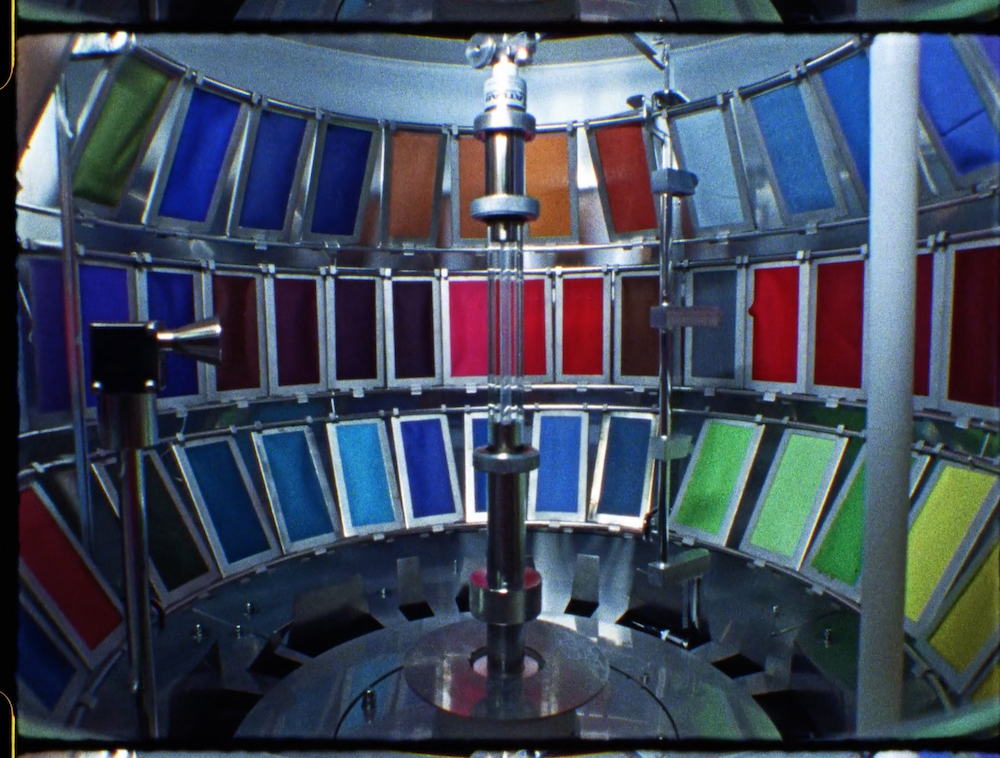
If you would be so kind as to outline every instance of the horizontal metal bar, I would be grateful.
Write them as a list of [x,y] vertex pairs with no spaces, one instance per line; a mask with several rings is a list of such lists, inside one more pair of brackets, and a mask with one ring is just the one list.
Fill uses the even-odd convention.
[[833,49],[814,58],[808,59],[804,62],[803,66],[808,73],[815,73],[831,66],[844,59],[849,57],[865,47],[870,43],[866,37],[859,37],[848,41]]

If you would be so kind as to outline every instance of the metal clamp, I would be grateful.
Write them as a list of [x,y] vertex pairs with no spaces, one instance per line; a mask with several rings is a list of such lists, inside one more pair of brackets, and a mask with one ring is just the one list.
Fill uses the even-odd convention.
[[474,199],[471,203],[471,214],[475,219],[485,221],[504,218],[522,220],[533,220],[538,217],[540,209],[539,203],[537,199],[522,195],[494,194]]
[[515,590],[505,588],[501,589],[492,589],[487,586],[486,568],[476,569],[470,577],[470,612],[475,618],[488,623],[503,626],[520,625],[537,618],[541,611],[541,575],[534,569],[526,567],[524,571],[524,588]]
[[473,466],[475,470],[495,474],[512,474],[527,473],[538,468],[539,464],[539,454],[537,450],[529,446],[521,446],[515,450],[504,452],[496,452],[487,446],[475,449],[473,453]]

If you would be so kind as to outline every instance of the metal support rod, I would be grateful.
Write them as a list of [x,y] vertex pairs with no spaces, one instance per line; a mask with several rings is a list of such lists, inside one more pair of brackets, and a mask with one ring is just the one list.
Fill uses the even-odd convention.
[[[660,305],[665,306],[674,305],[673,278],[673,267],[670,258],[670,239],[672,232],[672,200],[668,193],[662,193],[660,197],[660,242],[659,247]],[[660,332],[660,352],[658,394],[659,414],[659,434],[664,437],[669,437],[672,425],[670,400],[672,379],[671,374],[673,343],[673,330],[665,329]],[[668,559],[669,502],[670,492],[670,462],[666,460],[656,460],[657,484],[656,502],[659,534],[659,563],[666,564]]]
[[912,410],[916,260],[912,249],[917,230],[917,122],[919,45],[917,36],[906,34],[877,34],[871,49],[871,207],[869,276],[865,302],[869,332],[866,342],[867,390],[867,467],[872,474],[865,481],[865,510],[858,669],[857,733],[866,736],[883,734],[901,719],[904,631],[903,626],[909,486],[910,446],[914,429]]
[[81,531],[81,540],[85,553],[93,555],[93,525],[88,454],[88,444],[85,411],[85,369],[83,365],[82,338],[79,309],[79,278],[76,257],[74,227],[74,209],[70,163],[70,128],[66,95],[65,75],[61,75],[55,89],[54,100],[57,111],[56,145],[58,166],[62,255],[64,325],[68,380],[71,403],[75,457],[77,498]]

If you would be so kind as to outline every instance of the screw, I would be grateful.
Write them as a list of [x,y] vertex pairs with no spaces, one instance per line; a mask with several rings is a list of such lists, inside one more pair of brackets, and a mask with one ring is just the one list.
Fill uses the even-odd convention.
[[252,602],[248,602],[245,604],[244,615],[249,616],[253,614],[255,610],[255,608]]
[[362,695],[362,710],[366,720],[371,721],[375,715],[377,706],[376,701],[376,694],[374,690],[370,689],[366,689]]
[[203,637],[203,632],[202,627],[200,623],[195,623],[192,635],[195,641],[198,642],[202,641]]
[[236,638],[241,638],[242,636],[242,628],[241,624],[236,624],[235,629],[235,634]]
[[773,605],[771,611],[774,616],[778,616],[780,610],[778,605]]
[[379,592],[381,598],[386,598],[387,594],[387,589],[384,587],[382,587]]
[[829,649],[831,642],[832,632],[832,628],[825,628],[823,632],[823,642],[825,647]]

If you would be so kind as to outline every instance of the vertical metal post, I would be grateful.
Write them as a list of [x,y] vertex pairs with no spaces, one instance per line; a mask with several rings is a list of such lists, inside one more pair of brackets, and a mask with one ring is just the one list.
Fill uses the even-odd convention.
[[866,477],[857,700],[857,733],[867,736],[885,732],[901,718],[904,630],[903,629],[910,452],[913,429],[912,406],[916,264],[914,244],[917,237],[917,121],[919,40],[914,34],[877,34],[871,48],[871,204],[869,238],[870,253],[868,285],[865,301],[869,340],[866,346],[867,406],[867,470],[879,474]]
[[[672,235],[672,198],[667,192],[659,195],[660,209],[659,273],[660,285],[660,306],[674,305],[674,297],[670,256],[670,239]],[[673,333],[671,329],[660,330],[660,352],[658,394],[659,408],[659,435],[667,439],[671,433],[671,411],[670,400],[672,379],[671,375],[673,343]],[[669,503],[670,491],[670,461],[657,459],[656,463],[657,481],[657,504],[659,539],[659,562],[665,565],[668,561]]]

